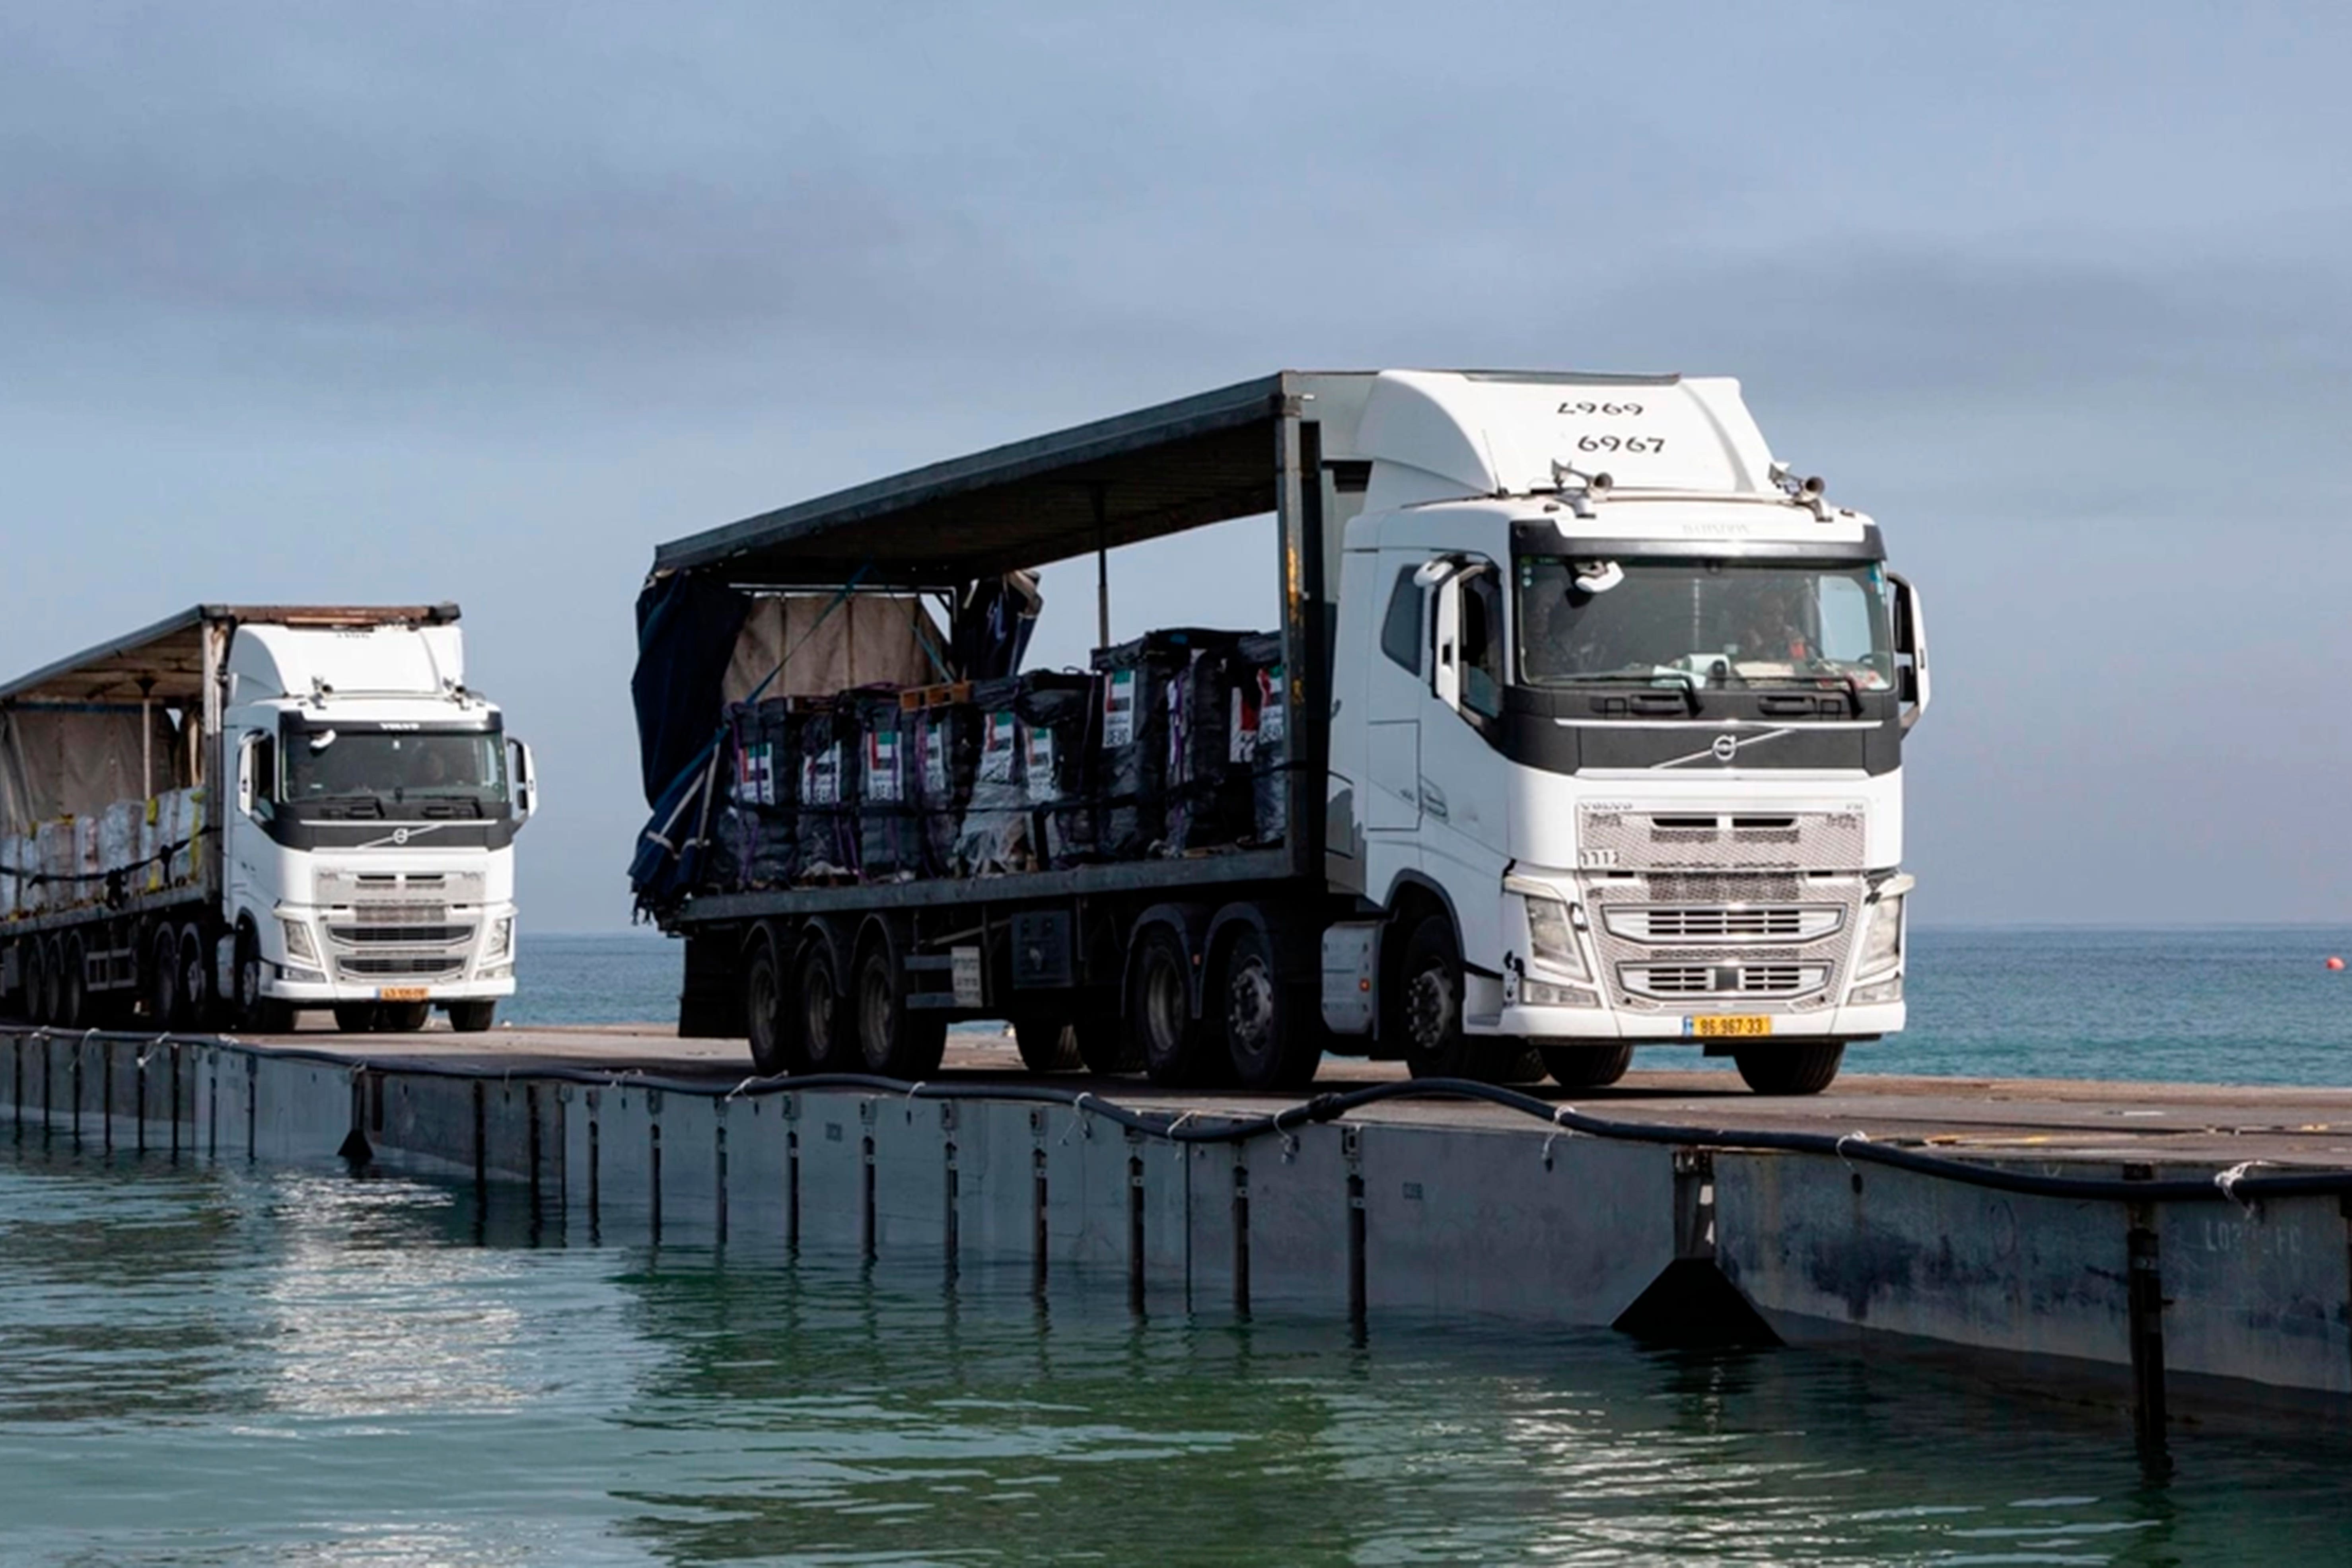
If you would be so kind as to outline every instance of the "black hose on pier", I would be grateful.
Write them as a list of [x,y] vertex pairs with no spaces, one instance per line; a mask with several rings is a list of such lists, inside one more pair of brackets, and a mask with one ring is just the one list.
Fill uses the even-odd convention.
[[[1139,1110],[1087,1090],[1023,1081],[906,1081],[866,1074],[833,1073],[746,1079],[730,1087],[705,1079],[537,1065],[524,1075],[536,1079],[726,1100],[804,1091],[843,1090],[929,1100],[990,1100],[1055,1105],[1100,1117],[1139,1134],[1180,1143],[1237,1144],[1335,1120],[1355,1110],[1398,1100],[1478,1100],[1517,1112],[1570,1133],[1615,1141],[1691,1148],[1803,1153],[1898,1169],[1975,1187],[2056,1199],[2157,1203],[2232,1201],[2315,1195],[2352,1196],[2352,1169],[2280,1170],[2260,1174],[2242,1165],[2207,1176],[2137,1180],[2033,1173],[1972,1162],[1873,1140],[1865,1135],[1651,1123],[1598,1117],[1511,1088],[1461,1079],[1411,1079],[1318,1096],[1273,1112],[1229,1118],[1211,1110]],[[298,1047],[246,1047],[232,1036],[114,1036],[147,1044],[230,1045],[350,1071],[371,1070],[465,1079],[512,1078],[513,1070],[404,1058],[384,1063]],[[25,1037],[85,1039],[101,1033],[35,1030]]]

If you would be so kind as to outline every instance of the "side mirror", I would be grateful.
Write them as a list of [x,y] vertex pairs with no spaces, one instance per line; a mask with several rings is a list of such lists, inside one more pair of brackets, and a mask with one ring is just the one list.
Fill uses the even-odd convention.
[[509,739],[510,772],[518,823],[528,820],[536,810],[536,785],[535,770],[531,750],[526,743]]
[[1898,669],[1898,691],[1906,707],[1900,720],[1906,731],[1928,708],[1931,693],[1929,657],[1922,607],[1916,590],[1903,576],[1890,573],[1887,579],[1895,589],[1894,629],[1896,656],[1910,662]]

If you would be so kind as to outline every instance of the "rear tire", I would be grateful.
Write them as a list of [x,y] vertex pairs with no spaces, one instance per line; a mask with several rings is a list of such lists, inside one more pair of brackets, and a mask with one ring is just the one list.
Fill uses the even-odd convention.
[[805,1061],[797,1058],[788,1016],[789,1002],[780,942],[773,929],[763,925],[756,930],[748,945],[744,969],[743,994],[749,1047],[756,1073],[764,1077],[777,1077],[805,1070]]
[[1069,1026],[1080,1062],[1087,1072],[1103,1076],[1130,1075],[1143,1070],[1145,1065],[1139,1044],[1122,1019],[1115,1015],[1082,1015]]
[[1129,1027],[1149,1079],[1155,1084],[1173,1088],[1200,1087],[1223,1075],[1212,1072],[1210,1033],[1192,1014],[1188,953],[1181,938],[1168,926],[1153,925],[1139,936],[1131,966],[1128,1010]]
[[192,922],[181,928],[178,941],[180,973],[178,1011],[172,1026],[187,1030],[205,1027],[212,1016],[215,987],[211,966],[199,926]]
[[1750,1089],[1761,1095],[1799,1096],[1815,1094],[1828,1087],[1839,1074],[1844,1046],[1841,1041],[1749,1047],[1733,1053],[1739,1074]]
[[856,1035],[859,1057],[866,1070],[881,1076],[906,1080],[920,1079],[937,1071],[944,1054],[945,1018],[908,1007],[903,975],[891,942],[874,939],[858,963],[856,995]]
[[35,938],[23,943],[25,1012],[27,1021],[37,1026],[47,1027],[53,1017],[50,990],[49,942]]
[[812,931],[803,937],[793,973],[792,994],[796,1004],[790,1011],[792,1051],[810,1072],[824,1073],[851,1070],[847,1025],[848,1008],[844,1005],[842,984],[831,943],[821,931]]
[[338,1031],[348,1034],[361,1034],[373,1032],[384,1026],[380,1023],[381,1012],[378,1005],[370,1003],[343,1003],[333,1005],[332,1014]]
[[1609,1046],[1544,1046],[1537,1048],[1549,1075],[1564,1089],[1604,1088],[1619,1081],[1630,1067],[1633,1050],[1632,1043]]
[[56,1000],[54,1006],[57,1026],[66,1029],[78,1029],[85,1026],[89,1011],[83,942],[79,932],[69,932],[64,937],[59,952],[59,963],[54,982]]
[[1236,929],[1220,963],[1215,994],[1223,1043],[1234,1080],[1244,1089],[1265,1090],[1296,1089],[1312,1082],[1323,1054],[1321,1041],[1297,1003],[1293,990],[1278,977],[1265,937],[1254,926],[1244,924]]
[[453,1002],[447,1005],[446,1011],[453,1032],[466,1034],[488,1032],[493,1026],[498,1004],[496,998]]
[[1034,1015],[1012,1020],[1016,1047],[1024,1068],[1033,1073],[1074,1072],[1085,1065],[1079,1049],[1076,1026],[1055,1018]]
[[177,930],[167,923],[156,928],[151,942],[147,996],[152,1023],[160,1030],[170,1030],[177,1026],[182,1008],[181,994],[182,973]]

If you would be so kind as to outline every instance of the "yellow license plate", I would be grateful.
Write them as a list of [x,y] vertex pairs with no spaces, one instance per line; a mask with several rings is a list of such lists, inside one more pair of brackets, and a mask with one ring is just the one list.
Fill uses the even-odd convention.
[[378,997],[381,1002],[421,1002],[428,999],[428,989],[421,986],[387,986],[379,988]]
[[1770,1035],[1772,1019],[1768,1016],[1715,1016],[1686,1017],[1685,1021],[1685,1037],[1706,1038],[1765,1037]]

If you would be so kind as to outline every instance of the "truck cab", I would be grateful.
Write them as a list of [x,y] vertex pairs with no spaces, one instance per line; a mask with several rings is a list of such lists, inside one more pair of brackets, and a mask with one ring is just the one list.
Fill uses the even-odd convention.
[[[1829,1082],[1847,1045],[1902,1028],[1905,904],[1900,770],[1903,738],[1927,703],[1927,661],[1916,595],[1887,566],[1877,526],[1773,462],[1731,380],[1389,373],[1375,380],[1356,440],[1371,465],[1362,510],[1347,524],[1340,569],[1327,819],[1332,874],[1383,918],[1338,925],[1326,936],[1326,1021],[1342,1031],[1376,1030],[1420,1072],[1506,1079],[1531,1046],[1566,1084],[1610,1082],[1639,1043],[1688,1042],[1732,1057],[1755,1088],[1800,1092]],[[1430,910],[1428,936],[1397,911]]]
[[283,1027],[296,1008],[332,1008],[346,1027],[416,1027],[437,1006],[461,1032],[489,1027],[498,1001],[515,991],[514,834],[533,809],[535,791],[529,749],[505,736],[499,709],[465,686],[459,627],[443,625],[322,628],[252,623],[236,626],[226,656],[221,730],[235,790],[221,844],[225,919],[218,984],[247,1027]]

